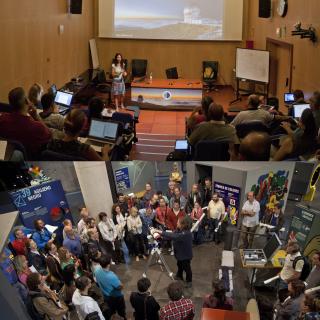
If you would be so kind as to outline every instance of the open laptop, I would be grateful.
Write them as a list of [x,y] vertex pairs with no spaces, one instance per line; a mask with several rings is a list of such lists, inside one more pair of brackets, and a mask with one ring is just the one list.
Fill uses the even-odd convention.
[[62,114],[66,114],[70,109],[73,97],[73,95],[74,94],[61,91],[57,91],[55,98],[55,103],[59,108],[59,113]]
[[188,152],[189,148],[189,145],[187,140],[176,140],[175,145],[175,150],[178,151],[184,152]]
[[302,114],[304,110],[309,109],[310,109],[310,104],[298,104],[293,106],[293,116],[296,120],[300,119]]
[[98,119],[92,119],[91,122],[88,137],[91,141],[92,140],[104,143],[115,143],[118,137],[119,127],[119,123],[117,122]]
[[284,100],[285,104],[290,104],[294,103],[295,100],[294,95],[293,93],[284,93]]

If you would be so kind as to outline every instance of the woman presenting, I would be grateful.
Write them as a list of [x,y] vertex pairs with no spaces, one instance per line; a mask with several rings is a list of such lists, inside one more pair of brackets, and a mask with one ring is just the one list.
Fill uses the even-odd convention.
[[124,108],[124,102],[125,88],[124,77],[128,76],[125,70],[125,64],[121,54],[117,53],[113,61],[112,66],[112,76],[113,80],[112,85],[112,94],[113,92],[115,102],[116,110],[117,112],[119,109],[119,102],[120,104],[120,108]]

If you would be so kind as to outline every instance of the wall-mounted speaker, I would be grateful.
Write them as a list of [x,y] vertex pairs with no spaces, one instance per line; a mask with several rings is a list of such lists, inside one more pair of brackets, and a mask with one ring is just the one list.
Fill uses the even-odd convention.
[[73,14],[82,14],[82,0],[71,0],[70,3],[70,13]]
[[270,0],[259,0],[259,17],[262,18],[270,18],[272,13],[271,11],[272,9],[272,1]]

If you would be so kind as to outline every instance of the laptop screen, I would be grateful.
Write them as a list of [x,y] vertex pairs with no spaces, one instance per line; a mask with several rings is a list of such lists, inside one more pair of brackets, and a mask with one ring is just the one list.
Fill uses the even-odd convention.
[[285,103],[293,103],[295,101],[294,96],[294,94],[292,93],[285,93],[284,95],[284,99]]
[[176,140],[175,146],[175,150],[179,150],[183,151],[184,150],[188,150],[188,141],[186,140]]
[[120,123],[115,122],[99,120],[94,118],[91,122],[89,133],[89,137],[96,139],[103,140],[116,140],[118,134],[119,124]]
[[276,251],[280,248],[282,243],[281,242],[277,235],[274,233],[271,238],[267,243],[263,249],[264,252],[267,259],[270,260]]
[[64,92],[62,91],[57,91],[55,98],[55,102],[56,104],[64,106],[69,107],[71,106],[72,98],[73,98],[73,94]]
[[293,111],[293,115],[295,119],[297,119],[301,118],[301,116],[304,110],[308,109],[310,108],[310,104],[301,104],[297,105],[294,105],[293,108],[294,108]]

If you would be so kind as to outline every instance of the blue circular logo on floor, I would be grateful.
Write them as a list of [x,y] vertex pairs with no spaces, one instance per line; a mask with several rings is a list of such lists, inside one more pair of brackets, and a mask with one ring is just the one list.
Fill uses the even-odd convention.
[[164,91],[162,95],[165,100],[170,100],[172,97],[172,95],[170,91]]

